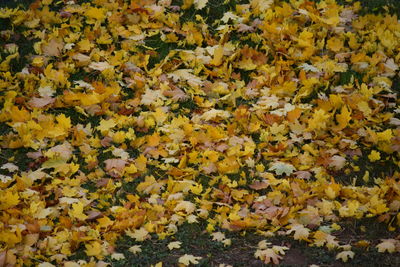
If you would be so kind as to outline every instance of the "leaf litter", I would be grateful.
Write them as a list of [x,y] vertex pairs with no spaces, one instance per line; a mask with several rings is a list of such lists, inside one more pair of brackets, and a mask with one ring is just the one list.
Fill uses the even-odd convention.
[[[161,239],[174,235],[183,223],[205,222],[205,229],[213,240],[228,246],[232,243],[221,231],[255,230],[266,236],[287,235],[311,245],[339,251],[336,258],[346,262],[357,256],[348,244],[341,244],[332,233],[340,229],[340,222],[347,219],[375,218],[386,223],[389,231],[398,229],[400,222],[399,153],[400,149],[399,102],[393,84],[399,75],[400,25],[396,15],[368,14],[360,15],[360,3],[340,5],[333,0],[314,2],[293,0],[289,1],[255,0],[239,2],[225,1],[230,10],[208,24],[207,14],[213,7],[211,1],[134,1],[97,0],[89,2],[44,0],[35,2],[27,9],[0,8],[0,18],[13,26],[1,31],[2,50],[0,69],[1,127],[0,226],[0,266],[25,265],[105,266],[109,260],[123,260],[125,255],[116,251],[116,240],[125,235],[139,242],[155,237]],[[289,247],[260,243],[254,255],[266,263],[279,264]],[[399,239],[383,239],[375,248],[381,253],[400,252]],[[17,40],[20,34],[33,42],[32,51],[23,55]],[[202,257],[185,253],[177,260],[181,265],[197,264]],[[173,46],[159,58],[158,46],[145,41],[159,35],[159,45],[165,44]],[[361,158],[388,171],[371,173],[359,162]],[[82,248],[91,261],[72,262],[69,258]],[[28,62],[16,72],[12,63],[23,56]],[[140,244],[129,248],[130,253],[141,253]],[[170,250],[180,248],[179,241],[168,244]]]

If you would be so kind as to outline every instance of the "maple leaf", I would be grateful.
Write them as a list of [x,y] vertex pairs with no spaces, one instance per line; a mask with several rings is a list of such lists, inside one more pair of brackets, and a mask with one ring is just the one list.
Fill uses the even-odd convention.
[[91,7],[86,10],[85,15],[90,18],[98,20],[103,20],[105,17],[105,9],[101,8]]
[[7,170],[10,172],[14,172],[20,169],[16,165],[12,163],[6,163],[4,164],[0,167],[0,169]]
[[219,46],[215,48],[214,49],[214,53],[213,58],[210,62],[210,64],[217,66],[221,65],[222,63],[223,54],[224,50],[223,46]]
[[42,46],[42,50],[45,55],[50,56],[55,56],[57,57],[61,55],[62,50],[64,46],[64,42],[60,39],[51,39],[47,44]]
[[373,162],[377,161],[381,159],[380,154],[381,153],[375,150],[372,150],[370,154],[368,155],[368,159],[372,162]]
[[285,173],[288,176],[294,172],[296,170],[294,166],[288,163],[281,162],[277,161],[270,164],[270,168],[269,169],[270,171],[274,171],[277,175],[281,175]]
[[123,253],[112,253],[111,255],[111,259],[119,261],[120,260],[126,259],[125,258],[125,257]]
[[131,230],[126,230],[126,232],[125,233],[130,237],[136,240],[136,241],[140,241],[140,242],[145,240],[149,238],[150,238],[149,232],[143,227],[139,228],[141,229],[136,229],[132,232]]
[[343,251],[337,254],[336,257],[337,260],[341,259],[344,262],[346,262],[350,259],[348,258],[353,259],[355,254],[355,253],[349,250],[345,251]]
[[18,193],[16,191],[15,193],[10,190],[4,190],[6,191],[2,191],[0,195],[0,210],[5,210],[9,208],[13,207],[19,204],[20,200]]
[[83,203],[82,202],[72,203],[72,210],[69,211],[69,215],[73,218],[74,218],[84,221],[82,220],[86,220],[88,216],[87,215],[83,213],[84,207]]
[[179,69],[175,71],[168,74],[166,75],[171,78],[176,82],[181,81],[187,81],[189,85],[193,86],[194,87],[198,87],[203,84],[203,81],[198,77],[193,74],[193,70],[189,69]]
[[264,12],[268,9],[269,9],[272,4],[273,4],[273,0],[251,0],[250,3],[251,7],[258,13],[260,13]]
[[272,245],[272,250],[274,250],[277,254],[284,255],[287,253],[284,251],[289,250],[289,248],[285,246],[280,246],[274,245],[273,247]]
[[337,130],[341,130],[345,128],[347,126],[351,119],[351,113],[347,107],[346,105],[343,105],[341,109],[341,113],[336,115],[336,119],[338,123]]
[[[79,63],[86,64],[84,63],[89,64],[91,58],[88,56],[84,54],[80,53],[77,53],[72,56],[72,59],[79,61]],[[82,42],[80,48],[84,48],[84,50],[88,50],[90,49],[90,45],[89,43],[89,47],[85,47]],[[78,81],[74,81],[74,83],[80,82]]]
[[304,225],[298,224],[294,224],[296,225],[291,225],[291,229],[287,231],[287,234],[292,234],[290,233],[294,232],[294,239],[297,240],[307,240],[309,236],[310,232],[311,231],[303,226]]
[[335,155],[330,158],[329,166],[332,167],[333,167],[337,170],[338,170],[342,169],[345,166],[346,160],[345,158],[337,155]]
[[212,240],[218,241],[220,242],[224,240],[225,238],[225,234],[224,234],[221,232],[216,232],[211,234],[212,238]]
[[249,187],[255,190],[261,190],[269,187],[270,185],[270,183],[266,180],[262,180],[264,181],[256,181],[249,185]]
[[165,98],[162,93],[161,90],[156,90],[146,89],[145,94],[142,95],[142,98],[140,103],[144,105],[149,105],[160,106]]
[[99,130],[103,133],[104,132],[106,133],[107,132],[112,128],[116,126],[116,121],[115,123],[114,119],[110,119],[108,120],[102,120],[100,121],[100,125],[96,127]]
[[182,256],[178,259],[178,262],[183,264],[187,266],[191,264],[199,264],[199,260],[203,259],[201,258],[203,257],[198,257],[188,254],[186,254]]
[[127,161],[123,159],[108,159],[104,161],[105,165],[105,170],[110,173],[114,170],[118,172],[118,173],[122,173],[127,163]]
[[145,194],[152,193],[159,193],[163,187],[163,184],[156,181],[157,180],[153,177],[155,176],[146,176],[145,179],[145,181],[141,183],[139,183],[136,189],[140,192],[147,193]]
[[139,245],[133,245],[135,246],[131,246],[128,250],[130,252],[134,254],[136,254],[142,252],[141,246]]
[[103,258],[102,247],[101,243],[97,241],[95,241],[85,244],[85,248],[86,248],[85,252],[87,256],[94,256],[99,259],[101,259]]
[[377,245],[376,246],[377,250],[378,248],[378,252],[383,253],[385,252],[392,253],[396,252],[398,247],[400,247],[400,243],[398,240],[392,239],[382,239],[382,242]]
[[55,99],[51,97],[40,97],[42,98],[33,97],[28,101],[28,105],[33,108],[41,108],[53,103],[54,103]]
[[272,243],[265,241],[267,240],[261,240],[263,241],[258,242],[257,247],[262,250],[265,249],[267,249],[269,245],[273,244]]
[[255,254],[255,257],[261,260],[266,264],[268,264],[272,262],[274,264],[279,264],[279,263],[282,258],[280,255],[271,248],[261,250],[261,249],[256,250]]
[[91,63],[90,63],[88,67],[95,70],[102,71],[113,68],[113,66],[112,66],[107,62],[93,62]]
[[226,247],[231,246],[232,242],[232,240],[230,239],[225,239],[222,241],[222,245],[223,243],[225,248]]
[[193,213],[195,210],[195,206],[192,202],[186,201],[180,201],[176,206],[174,209],[174,211],[184,211],[188,214]]
[[308,130],[312,131],[313,130],[322,130],[326,128],[326,123],[328,120],[330,116],[330,114],[328,114],[322,109],[317,109],[313,114],[312,118],[310,118],[308,122],[309,126],[308,125]]
[[199,10],[203,9],[207,4],[208,2],[208,0],[194,0],[194,4],[196,9]]
[[294,175],[299,179],[306,179],[306,180],[311,178],[312,175],[311,174],[309,171],[298,171],[294,172]]
[[173,241],[175,242],[170,242],[167,246],[169,250],[178,249],[180,248],[182,243],[179,241]]
[[302,64],[298,67],[302,69],[305,71],[309,71],[317,73],[321,71],[320,70],[312,65],[305,63]]
[[200,118],[206,121],[208,121],[216,119],[218,117],[224,119],[228,118],[232,115],[227,111],[221,110],[211,109],[211,110],[204,112]]

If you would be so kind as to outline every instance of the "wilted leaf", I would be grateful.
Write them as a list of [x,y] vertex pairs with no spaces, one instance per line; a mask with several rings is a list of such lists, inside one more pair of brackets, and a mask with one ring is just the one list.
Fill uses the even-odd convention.
[[269,170],[272,171],[274,171],[277,175],[281,175],[285,173],[288,176],[294,172],[296,170],[294,166],[288,163],[280,162],[273,162],[275,163],[271,163],[270,166]]
[[198,264],[200,259],[202,259],[202,257],[197,257],[192,255],[186,254],[182,256],[178,259],[178,262],[183,264],[187,266],[191,264]]
[[343,251],[341,252],[336,255],[336,259],[339,260],[340,258],[343,262],[347,262],[349,259],[353,259],[355,254],[354,252],[350,251]]
[[182,243],[179,241],[173,241],[175,242],[170,242],[167,246],[169,250],[178,249],[180,248]]

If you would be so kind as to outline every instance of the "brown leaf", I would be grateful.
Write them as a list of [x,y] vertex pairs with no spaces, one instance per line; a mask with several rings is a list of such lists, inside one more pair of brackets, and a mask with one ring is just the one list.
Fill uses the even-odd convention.
[[262,181],[255,181],[253,184],[249,185],[249,187],[255,190],[260,190],[268,188],[269,184],[266,180]]
[[45,96],[40,98],[34,97],[30,100],[28,101],[28,105],[33,108],[41,108],[46,106],[47,105],[54,103],[55,99],[51,97]]
[[61,52],[64,46],[64,42],[60,39],[51,39],[48,43],[47,45],[43,45],[42,48],[43,54],[47,55],[48,56],[55,56],[57,57],[61,55]]
[[112,139],[111,137],[107,136],[105,137],[100,141],[102,142],[100,142],[103,147],[109,147],[111,145]]
[[115,169],[121,172],[127,163],[127,161],[122,159],[108,159],[104,161],[106,165],[106,170],[108,171],[112,169]]
[[87,213],[88,217],[87,217],[86,221],[91,221],[95,220],[104,216],[101,212],[93,210],[92,210]]
[[105,187],[108,183],[110,179],[104,178],[97,180],[96,185],[96,187],[100,188],[101,187]]
[[308,171],[297,171],[293,173],[296,177],[296,178],[301,179],[310,179],[311,177],[311,173]]

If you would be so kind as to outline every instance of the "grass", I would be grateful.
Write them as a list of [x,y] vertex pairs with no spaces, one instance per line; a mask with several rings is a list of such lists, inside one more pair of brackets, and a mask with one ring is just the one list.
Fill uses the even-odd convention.
[[[262,262],[254,258],[254,254],[258,243],[265,238],[253,232],[242,233],[236,232],[224,232],[227,238],[232,239],[232,245],[227,247],[220,242],[213,241],[211,236],[204,231],[204,222],[197,224],[183,224],[175,235],[159,241],[157,237],[141,242],[136,242],[127,236],[118,241],[116,251],[124,254],[126,258],[121,261],[113,261],[112,266],[150,266],[162,261],[164,266],[176,266],[179,257],[185,254],[190,254],[203,257],[197,266],[220,266],[220,264],[227,264],[240,267],[251,266],[265,266]],[[386,226],[371,219],[359,221],[352,220],[342,223],[342,230],[337,232],[336,235],[341,244],[353,244],[355,240],[365,239],[371,241],[371,246],[366,248],[358,247],[353,247],[356,254],[355,259],[346,264],[336,261],[337,250],[329,251],[325,248],[311,247],[304,242],[294,241],[287,236],[267,238],[273,245],[286,246],[290,248],[279,266],[283,267],[296,266],[308,266],[312,264],[323,266],[400,266],[400,255],[391,255],[379,253],[372,245],[376,245],[381,238],[391,238],[400,232],[387,232]],[[181,248],[170,251],[166,246],[172,241],[181,241]],[[142,252],[136,255],[127,251],[132,245],[141,245]],[[363,232],[361,226],[376,229],[372,232]]]

